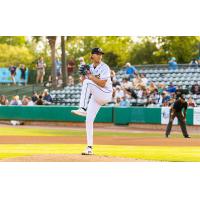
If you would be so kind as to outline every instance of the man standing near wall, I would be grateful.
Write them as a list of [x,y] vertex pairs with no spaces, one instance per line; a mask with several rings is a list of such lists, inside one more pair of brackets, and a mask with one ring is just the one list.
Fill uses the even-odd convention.
[[[187,131],[186,126],[186,116],[187,106],[188,108],[187,102],[186,102],[184,97],[182,96],[180,96],[178,100],[176,100],[171,108],[170,113],[169,123],[168,123],[165,135],[168,138],[170,134],[172,126],[173,121],[175,117],[177,117],[180,124],[180,125],[184,138],[190,138],[190,137]],[[183,109],[183,113],[182,111]]]

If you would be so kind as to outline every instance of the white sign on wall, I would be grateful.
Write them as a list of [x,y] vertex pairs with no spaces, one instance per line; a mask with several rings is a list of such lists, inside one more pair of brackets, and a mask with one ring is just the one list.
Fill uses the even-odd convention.
[[193,124],[196,125],[200,125],[200,107],[195,107],[193,111],[194,111],[193,118]]
[[[162,107],[161,112],[161,124],[168,124],[169,123],[170,111],[170,107]],[[177,125],[178,124],[178,120],[176,116],[173,122],[173,124]]]

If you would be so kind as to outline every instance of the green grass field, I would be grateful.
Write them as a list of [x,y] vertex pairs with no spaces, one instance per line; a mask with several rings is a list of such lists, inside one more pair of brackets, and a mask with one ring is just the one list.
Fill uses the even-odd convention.
[[[59,129],[43,128],[35,128],[13,127],[0,127],[0,136],[85,136],[85,131],[83,130],[73,130]],[[100,131],[95,131],[94,135],[97,136],[119,136],[138,137],[146,137],[159,138],[164,136],[164,133],[152,133],[154,132],[143,133],[138,131],[138,133],[120,132],[116,132],[112,131],[108,132],[109,131],[104,131],[98,132]],[[172,138],[181,138],[183,137],[182,134],[172,134]],[[200,138],[200,134],[198,133],[194,133],[193,135],[192,133],[192,138]]]
[[[179,162],[177,161],[188,162],[200,162],[200,147],[163,147],[157,146],[159,147],[151,146],[128,146],[106,145],[95,145],[95,155],[102,156],[109,156],[127,158],[133,158],[145,160],[150,161],[172,161]],[[7,158],[12,158],[22,156],[29,156],[39,154],[79,154],[85,147],[85,145],[73,144],[25,144],[27,145],[21,144],[7,144],[5,145],[0,145],[0,159]]]
[[[133,158],[145,160],[150,161],[171,161],[200,162],[200,147],[183,147],[169,146],[171,147],[163,146],[133,146],[111,145],[95,145],[94,150],[96,155],[103,156],[109,156],[127,158]],[[80,154],[85,147],[85,145],[79,144],[0,144],[0,159],[8,158],[12,158],[22,156],[27,156],[39,154]],[[0,130],[0,136],[64,136],[85,136],[85,132],[76,130],[71,131],[67,130],[61,130],[41,128],[30,128],[8,127],[2,127]],[[123,132],[119,133],[109,132],[95,132],[95,135],[104,136],[119,136],[142,137],[149,137],[147,138],[156,137],[163,137],[163,135],[158,133],[131,133]],[[173,134],[172,138],[182,137],[182,134]],[[198,134],[193,134],[192,137],[200,138]]]

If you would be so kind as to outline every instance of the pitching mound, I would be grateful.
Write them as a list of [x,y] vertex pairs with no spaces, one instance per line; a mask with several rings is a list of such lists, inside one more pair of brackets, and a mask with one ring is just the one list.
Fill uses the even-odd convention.
[[38,155],[19,157],[13,158],[9,158],[0,160],[0,162],[141,162],[145,160],[134,159],[126,158],[120,158],[104,156],[90,155],[82,156],[84,155],[70,154],[48,154],[43,155]]

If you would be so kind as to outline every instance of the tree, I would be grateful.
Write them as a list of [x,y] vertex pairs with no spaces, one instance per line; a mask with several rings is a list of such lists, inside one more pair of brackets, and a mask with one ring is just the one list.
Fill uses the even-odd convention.
[[47,36],[47,40],[48,39],[51,50],[51,57],[52,73],[52,85],[54,89],[56,86],[56,67],[55,63],[56,59],[55,60],[56,47],[55,49],[56,45],[55,47],[56,41],[56,36]]
[[5,44],[13,46],[25,46],[26,42],[26,37],[24,36],[0,36],[0,42],[1,44]]
[[24,64],[29,67],[30,65],[30,63],[32,63],[34,59],[34,54],[26,47],[13,46],[5,44],[0,44],[0,67],[10,66],[9,65],[11,64],[18,65],[23,63]]
[[62,56],[62,74],[63,86],[66,86],[67,85],[66,81],[66,77],[69,76],[65,73],[67,73],[66,66],[66,60],[65,45],[65,36],[61,36],[61,49],[62,53],[61,58]]
[[152,39],[152,37],[143,37],[140,43],[135,43],[133,46],[129,56],[130,56],[130,61],[132,64],[136,64],[140,65],[141,64],[153,64],[157,63],[157,57],[156,59],[155,53],[157,50],[156,44]]
[[168,36],[164,37],[158,37],[158,39],[160,47],[160,52],[162,51],[159,56],[163,56],[167,59],[166,60],[173,56],[173,57],[177,57],[176,58],[179,63],[187,63],[191,61],[191,59],[198,57],[199,49],[198,47],[199,43],[199,37],[191,36]]
[[84,57],[86,62],[90,62],[90,56],[91,48],[97,47],[101,47],[105,52],[106,53],[103,59],[111,68],[115,68],[117,66],[121,66],[125,64],[128,61],[129,57],[129,52],[133,43],[131,37],[125,36],[76,36],[78,37],[75,36],[71,37],[67,37],[66,48],[66,49],[68,53],[68,60],[76,60],[80,57]]

